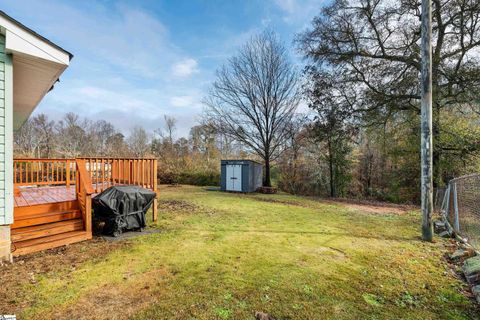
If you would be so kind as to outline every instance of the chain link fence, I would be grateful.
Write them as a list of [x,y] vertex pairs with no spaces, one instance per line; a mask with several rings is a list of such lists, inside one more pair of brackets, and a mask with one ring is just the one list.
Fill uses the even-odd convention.
[[436,211],[440,213],[451,229],[458,235],[463,238],[475,248],[480,250],[480,174],[472,174],[453,179],[448,183],[447,187],[436,189],[434,204]]

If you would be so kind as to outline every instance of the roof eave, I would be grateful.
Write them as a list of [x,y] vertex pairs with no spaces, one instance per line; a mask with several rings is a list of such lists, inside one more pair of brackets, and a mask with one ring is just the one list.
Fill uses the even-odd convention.
[[0,10],[0,16],[6,19],[20,28],[21,28],[30,33],[49,44],[57,49],[62,51],[68,55],[70,61],[74,56],[73,54],[61,47],[51,41],[23,24],[5,13],[4,11]]

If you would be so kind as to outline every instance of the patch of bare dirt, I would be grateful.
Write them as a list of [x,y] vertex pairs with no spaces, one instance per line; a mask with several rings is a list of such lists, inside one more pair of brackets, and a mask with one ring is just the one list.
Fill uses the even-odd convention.
[[410,211],[419,209],[418,207],[413,205],[407,205],[395,204],[384,202],[367,200],[347,199],[337,198],[331,200],[327,199],[321,200],[324,202],[328,202],[337,204],[341,204],[351,209],[376,214],[404,214]]
[[174,212],[182,211],[183,212],[190,212],[192,213],[197,211],[201,208],[200,207],[194,204],[187,201],[181,200],[161,200],[158,205],[159,210],[164,210]]
[[104,241],[100,238],[95,238],[91,240],[45,251],[22,256],[14,259],[14,263],[0,266],[0,314],[15,314],[32,303],[26,297],[24,286],[28,284],[35,284],[37,280],[38,275],[53,272],[60,272],[66,269],[70,269],[74,270],[80,264],[95,257],[95,259],[100,259],[109,253],[117,249],[131,245],[126,241],[113,243]]
[[312,207],[307,203],[306,203],[299,201],[293,201],[282,199],[274,198],[264,197],[246,196],[254,200],[263,202],[272,203],[282,204],[287,205],[303,207]]
[[[338,198],[330,199],[309,197],[305,197],[305,199],[317,201],[321,203],[336,204],[342,205],[350,209],[376,214],[403,214],[413,210],[418,210],[418,207],[413,205],[403,205],[384,202],[369,200]],[[311,204],[300,201],[294,201],[282,199],[265,197],[258,197],[249,196],[249,197],[258,201],[296,206],[303,207],[312,207]]]
[[155,269],[137,276],[130,277],[126,276],[124,278],[125,282],[117,285],[107,285],[92,291],[76,300],[74,304],[70,304],[65,308],[61,308],[50,314],[45,315],[45,319],[76,319],[80,320],[87,319],[129,319],[141,310],[150,306],[161,297],[161,291],[162,285],[171,275],[164,269]]
[[211,208],[200,206],[190,202],[182,200],[161,200],[158,207],[160,212],[164,211],[176,213],[201,214],[200,213],[211,215],[215,214],[215,211]]
[[306,251],[305,252],[309,254],[313,254],[320,257],[322,256],[324,257],[328,257],[328,259],[340,260],[344,260],[348,259],[347,254],[343,251],[339,249],[333,247],[327,246],[321,246],[314,248],[310,248]]

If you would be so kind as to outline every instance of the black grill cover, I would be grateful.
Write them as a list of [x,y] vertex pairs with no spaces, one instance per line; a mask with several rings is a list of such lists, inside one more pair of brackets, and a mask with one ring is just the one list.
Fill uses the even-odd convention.
[[120,234],[125,230],[131,230],[144,228],[146,224],[145,214],[151,205],[156,196],[156,192],[137,186],[113,186],[103,191],[92,199],[95,219],[106,222],[102,233],[116,236]]

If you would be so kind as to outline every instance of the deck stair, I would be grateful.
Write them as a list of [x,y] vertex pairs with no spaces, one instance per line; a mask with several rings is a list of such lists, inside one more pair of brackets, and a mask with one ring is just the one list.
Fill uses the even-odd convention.
[[15,221],[11,228],[11,235],[13,254],[14,256],[39,251],[89,239],[91,237],[85,230],[81,212],[79,208],[78,201],[68,201],[15,208]]

